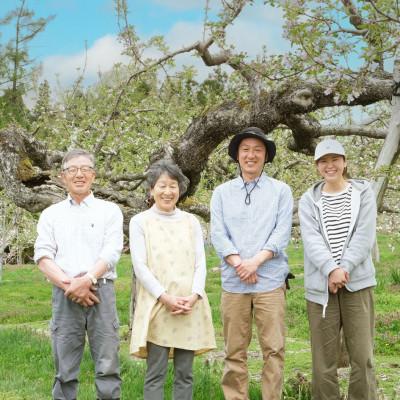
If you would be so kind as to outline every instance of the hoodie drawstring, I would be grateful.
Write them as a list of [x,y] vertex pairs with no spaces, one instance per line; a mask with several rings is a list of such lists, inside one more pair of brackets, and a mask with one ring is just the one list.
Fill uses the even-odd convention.
[[325,318],[326,314],[326,309],[328,304],[327,303],[323,305],[322,319],[323,318]]

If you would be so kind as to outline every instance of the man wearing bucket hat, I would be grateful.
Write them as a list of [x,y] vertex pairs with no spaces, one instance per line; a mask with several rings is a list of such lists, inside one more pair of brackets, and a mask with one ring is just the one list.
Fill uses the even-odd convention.
[[225,400],[248,400],[247,349],[251,340],[253,315],[255,321],[264,362],[261,378],[263,400],[277,400],[281,398],[283,378],[284,346],[285,280],[289,272],[285,249],[290,239],[291,231],[293,200],[289,186],[282,182],[267,176],[263,171],[264,165],[273,161],[276,151],[275,143],[268,139],[260,128],[250,126],[234,136],[229,145],[228,152],[231,158],[239,164],[240,172],[238,177],[217,187],[212,195],[211,206],[211,236],[212,242],[222,262],[222,294],[221,305],[225,345],[225,366],[222,382]]

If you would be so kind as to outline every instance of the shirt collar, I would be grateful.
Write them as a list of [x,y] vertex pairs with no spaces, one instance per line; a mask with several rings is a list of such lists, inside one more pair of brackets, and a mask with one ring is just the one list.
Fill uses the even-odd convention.
[[178,211],[177,207],[176,207],[170,212],[166,212],[159,209],[156,205],[157,204],[153,204],[153,206],[151,208],[152,211],[159,215],[170,216],[176,215]]
[[[243,189],[245,188],[245,185],[243,180],[241,176],[239,176],[233,180],[234,185],[238,188]],[[263,171],[256,185],[261,188],[262,187],[267,183],[267,176]],[[253,184],[257,181],[257,177],[255,180],[249,182],[247,183]]]
[[[84,198],[80,205],[84,205],[88,207],[90,207],[95,199],[95,198],[92,191],[86,198]],[[67,199],[70,205],[73,206],[78,204],[73,200],[73,199],[70,194],[68,194]]]

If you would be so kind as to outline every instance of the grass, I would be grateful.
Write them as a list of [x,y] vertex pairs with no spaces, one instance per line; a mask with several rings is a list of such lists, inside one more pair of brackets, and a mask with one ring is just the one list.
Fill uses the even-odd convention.
[[400,268],[391,268],[390,273],[390,277],[392,284],[400,286]]
[[[48,332],[48,321],[51,316],[51,285],[47,283],[36,267],[31,265],[17,267],[6,265],[0,287],[0,400],[49,399],[53,379],[53,363]],[[376,303],[376,371],[379,382],[380,398],[389,400],[400,399],[400,286],[393,276],[400,255],[400,243],[393,244],[393,236],[379,236],[381,260],[377,265],[378,284],[375,291]],[[292,271],[296,277],[291,283],[291,289],[287,295],[287,335],[284,400],[308,400],[311,365],[310,350],[303,284],[302,248],[300,243],[293,242],[288,251]],[[208,270],[207,287],[217,337],[218,351],[196,358],[194,367],[195,373],[194,399],[223,399],[220,382],[223,366],[223,345],[222,328],[219,308],[220,292],[219,260],[213,251],[209,249],[207,257]],[[116,283],[118,311],[122,326],[121,362],[123,399],[141,399],[145,366],[143,361],[132,359],[128,353],[128,314],[130,295],[131,269],[129,257],[123,256],[118,266],[119,278]],[[250,399],[261,399],[259,380],[262,362],[257,341],[256,331],[249,349]],[[93,364],[87,349],[82,364],[80,379],[79,400],[87,400],[95,398],[93,380]],[[170,365],[165,399],[170,400],[173,375]],[[345,388],[348,369],[339,370],[342,387]]]

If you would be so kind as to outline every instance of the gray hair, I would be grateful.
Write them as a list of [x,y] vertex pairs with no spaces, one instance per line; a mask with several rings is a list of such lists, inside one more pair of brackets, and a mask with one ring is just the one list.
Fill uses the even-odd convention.
[[179,190],[180,197],[186,192],[189,182],[188,178],[183,174],[181,170],[176,164],[171,161],[167,160],[160,160],[153,164],[149,169],[146,174],[146,182],[149,188],[153,189],[156,183],[162,174],[166,174],[172,179],[176,180],[178,182]]
[[81,156],[88,158],[92,164],[93,167],[95,167],[95,159],[93,154],[83,149],[79,148],[75,149],[73,149],[66,152],[62,160],[61,167],[63,169],[65,168],[65,164],[72,159]]

